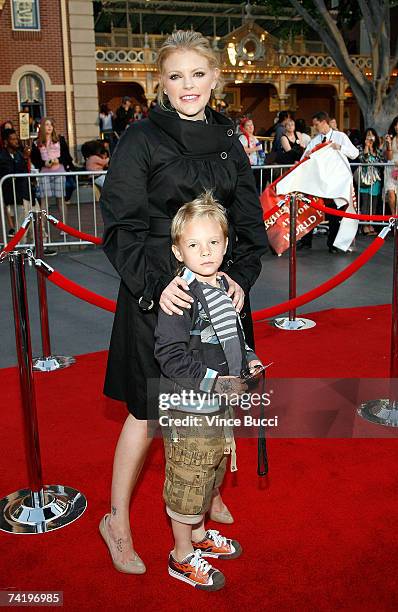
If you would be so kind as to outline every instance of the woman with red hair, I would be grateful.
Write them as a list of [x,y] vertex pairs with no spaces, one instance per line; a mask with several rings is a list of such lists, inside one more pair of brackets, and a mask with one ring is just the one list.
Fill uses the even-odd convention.
[[258,141],[254,135],[254,124],[252,120],[246,117],[241,119],[240,126],[241,135],[239,137],[240,142],[241,142],[246,153],[252,166],[259,165],[260,160],[258,152],[262,150],[262,144]]

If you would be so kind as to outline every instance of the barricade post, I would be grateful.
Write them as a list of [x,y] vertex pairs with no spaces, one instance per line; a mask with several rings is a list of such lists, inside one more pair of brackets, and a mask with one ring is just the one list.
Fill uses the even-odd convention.
[[[34,359],[33,364],[34,371],[49,372],[71,366],[76,361],[74,357],[68,356],[52,355],[51,346],[49,325],[46,280],[44,276],[37,270],[38,297],[40,317],[42,348],[42,356]],[[35,255],[37,259],[42,259],[44,254],[43,241],[43,211],[32,211],[34,231]]]
[[18,490],[0,500],[0,530],[12,533],[25,534],[42,533],[63,527],[78,518],[85,510],[87,506],[86,498],[77,490],[61,485],[43,485],[39,434],[33,373],[31,343],[25,270],[26,251],[12,251],[9,256],[16,342],[24,426],[26,461],[30,488]]
[[[296,232],[297,210],[297,193],[292,193],[290,197],[290,220],[289,243],[289,300],[296,299],[297,270],[296,249]],[[309,319],[301,317],[296,318],[296,308],[294,308],[289,310],[289,316],[278,318],[274,320],[274,325],[280,329],[291,331],[295,331],[307,329],[314,327],[316,323]]]
[[390,375],[390,387],[388,399],[379,399],[366,401],[361,404],[357,411],[360,416],[373,423],[393,427],[398,427],[398,407],[397,390],[398,368],[398,220],[394,220],[394,240],[393,263],[392,315],[391,336]]

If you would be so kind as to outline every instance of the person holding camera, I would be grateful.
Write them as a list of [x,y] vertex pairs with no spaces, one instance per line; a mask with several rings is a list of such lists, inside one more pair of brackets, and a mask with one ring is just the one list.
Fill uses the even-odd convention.
[[[233,418],[232,408],[247,389],[243,373],[247,368],[252,369],[263,366],[253,351],[246,343],[239,315],[228,292],[228,281],[220,270],[228,244],[228,223],[225,209],[215,200],[210,191],[206,191],[194,200],[183,205],[176,214],[171,225],[172,252],[180,265],[180,274],[189,285],[188,293],[193,299],[191,309],[185,309],[182,316],[173,313],[169,315],[160,309],[155,334],[155,357],[159,363],[162,374],[160,385],[159,404],[166,459],[164,497],[174,536],[174,547],[169,556],[168,569],[169,575],[201,590],[214,591],[224,587],[224,575],[206,561],[206,557],[217,559],[232,559],[241,555],[242,549],[238,541],[221,536],[218,531],[205,528],[205,515],[210,509],[213,495],[222,483],[226,469],[227,455],[231,455],[231,472],[236,470],[236,452],[232,428],[220,423]],[[168,405],[162,405],[168,398],[174,400]],[[192,417],[183,421],[184,413]]]
[[[358,170],[358,189],[360,210],[362,214],[378,214],[381,201],[382,183],[382,176],[380,167],[371,165],[360,166]],[[376,131],[372,128],[368,128],[365,132],[362,144],[359,149],[360,153],[358,160],[360,163],[371,164],[383,163],[384,159],[380,144],[380,140]],[[367,224],[362,227],[362,231],[364,235],[375,235],[376,233],[371,225]]]
[[[385,137],[385,146],[386,144],[385,154],[386,160],[390,162],[393,161],[397,167],[398,165],[398,116],[393,119],[393,120]],[[396,202],[398,187],[398,168],[387,167],[385,171],[385,191],[387,195],[387,200],[392,214],[396,215]]]

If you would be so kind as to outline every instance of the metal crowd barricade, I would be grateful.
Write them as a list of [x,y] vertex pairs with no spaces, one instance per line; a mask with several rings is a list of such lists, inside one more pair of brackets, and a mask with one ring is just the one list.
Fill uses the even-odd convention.
[[[358,211],[360,214],[381,215],[390,215],[391,211],[386,200],[385,182],[387,172],[394,167],[394,163],[389,162],[365,163],[360,163],[353,161],[350,164],[354,177],[354,185],[356,193]],[[370,193],[370,203],[369,210],[365,210],[363,204],[363,197],[361,191],[362,188],[366,188],[370,186],[364,181],[364,174],[363,169],[367,169],[372,168],[377,169],[380,176],[381,184],[381,188],[380,199],[377,195],[375,196]],[[359,223],[363,225],[387,225],[389,222],[375,221],[370,222],[366,221],[360,221]],[[378,202],[380,202],[381,207],[378,207]]]
[[[6,205],[11,206],[15,221],[17,231],[30,209],[44,210],[77,229],[95,236],[102,236],[102,220],[98,205],[100,190],[95,181],[100,175],[106,175],[105,171],[75,171],[71,172],[53,173],[9,174],[0,179],[0,219],[1,225],[0,234],[3,244],[7,243]],[[39,199],[36,194],[37,185],[44,184],[44,179],[53,177],[75,177],[76,185],[74,192],[70,200],[66,200],[64,188],[58,205],[55,198],[45,195]],[[362,168],[374,167],[379,171],[382,181],[387,169],[395,167],[393,163],[360,163],[353,161],[350,165],[357,181],[354,185],[357,196],[358,213],[363,213],[361,189],[364,185]],[[253,171],[259,174],[257,183],[260,193],[271,183],[289,169],[293,165],[266,165],[252,166]],[[82,239],[78,239],[62,234],[46,220],[44,247],[92,244]],[[16,180],[24,178],[28,179],[29,200],[22,206],[16,204]],[[385,195],[383,186],[381,197],[381,209],[377,210],[378,197],[370,195],[370,214],[377,214],[390,215],[390,210]],[[13,196],[13,203],[4,202],[3,186],[6,180],[12,180]],[[21,244],[33,246],[33,233],[30,229]],[[385,225],[384,222],[372,222],[372,225]],[[360,221],[360,224],[369,225],[369,222]]]
[[[354,180],[354,187],[356,195],[358,214],[367,214],[390,215],[391,211],[386,200],[386,195],[384,187],[385,179],[385,173],[392,168],[396,167],[393,162],[361,163],[353,161],[350,164],[353,174]],[[367,187],[370,185],[365,184],[363,180],[364,172],[360,170],[371,167],[379,169],[382,185],[380,197],[381,208],[377,208],[378,197],[370,194],[370,208],[369,212],[365,211],[361,203],[361,198],[363,204],[363,198],[361,192],[361,187]],[[270,165],[265,164],[260,166],[252,166],[253,171],[261,174],[258,182],[260,194],[271,183],[293,166],[291,165],[274,164]],[[365,221],[359,221],[360,225],[377,225],[384,226],[388,224],[387,222],[377,221],[373,222]]]
[[[101,236],[102,232],[102,220],[98,205],[101,188],[94,181],[102,175],[106,175],[105,171],[78,171],[68,172],[61,172],[10,174],[0,178],[0,216],[1,226],[0,239],[4,244],[8,243],[6,216],[6,205],[13,214],[16,232],[30,210],[44,210],[58,218],[66,224],[70,225],[79,230],[92,235]],[[57,178],[66,177],[75,177],[76,185],[70,200],[66,200],[65,191],[65,184],[61,192],[61,198],[57,198],[48,196],[48,189],[43,189],[44,193],[42,197],[37,197],[37,187],[45,184],[45,180],[52,177]],[[92,244],[83,240],[70,237],[65,234],[60,234],[58,230],[52,227],[47,219],[45,226],[45,234],[44,247],[70,245]],[[27,179],[29,199],[24,201],[24,205],[16,205],[17,193],[16,180]],[[4,202],[3,184],[8,180],[12,181],[13,202]],[[24,246],[33,246],[33,231],[29,230],[22,242]]]

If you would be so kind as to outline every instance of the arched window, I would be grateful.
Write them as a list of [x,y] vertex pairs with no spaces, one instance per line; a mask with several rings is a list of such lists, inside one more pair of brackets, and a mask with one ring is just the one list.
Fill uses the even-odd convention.
[[42,79],[37,74],[29,73],[21,77],[19,84],[19,92],[20,110],[22,111],[29,112],[31,132],[31,136],[36,135],[38,123],[43,116],[45,116],[45,98],[44,85]]

